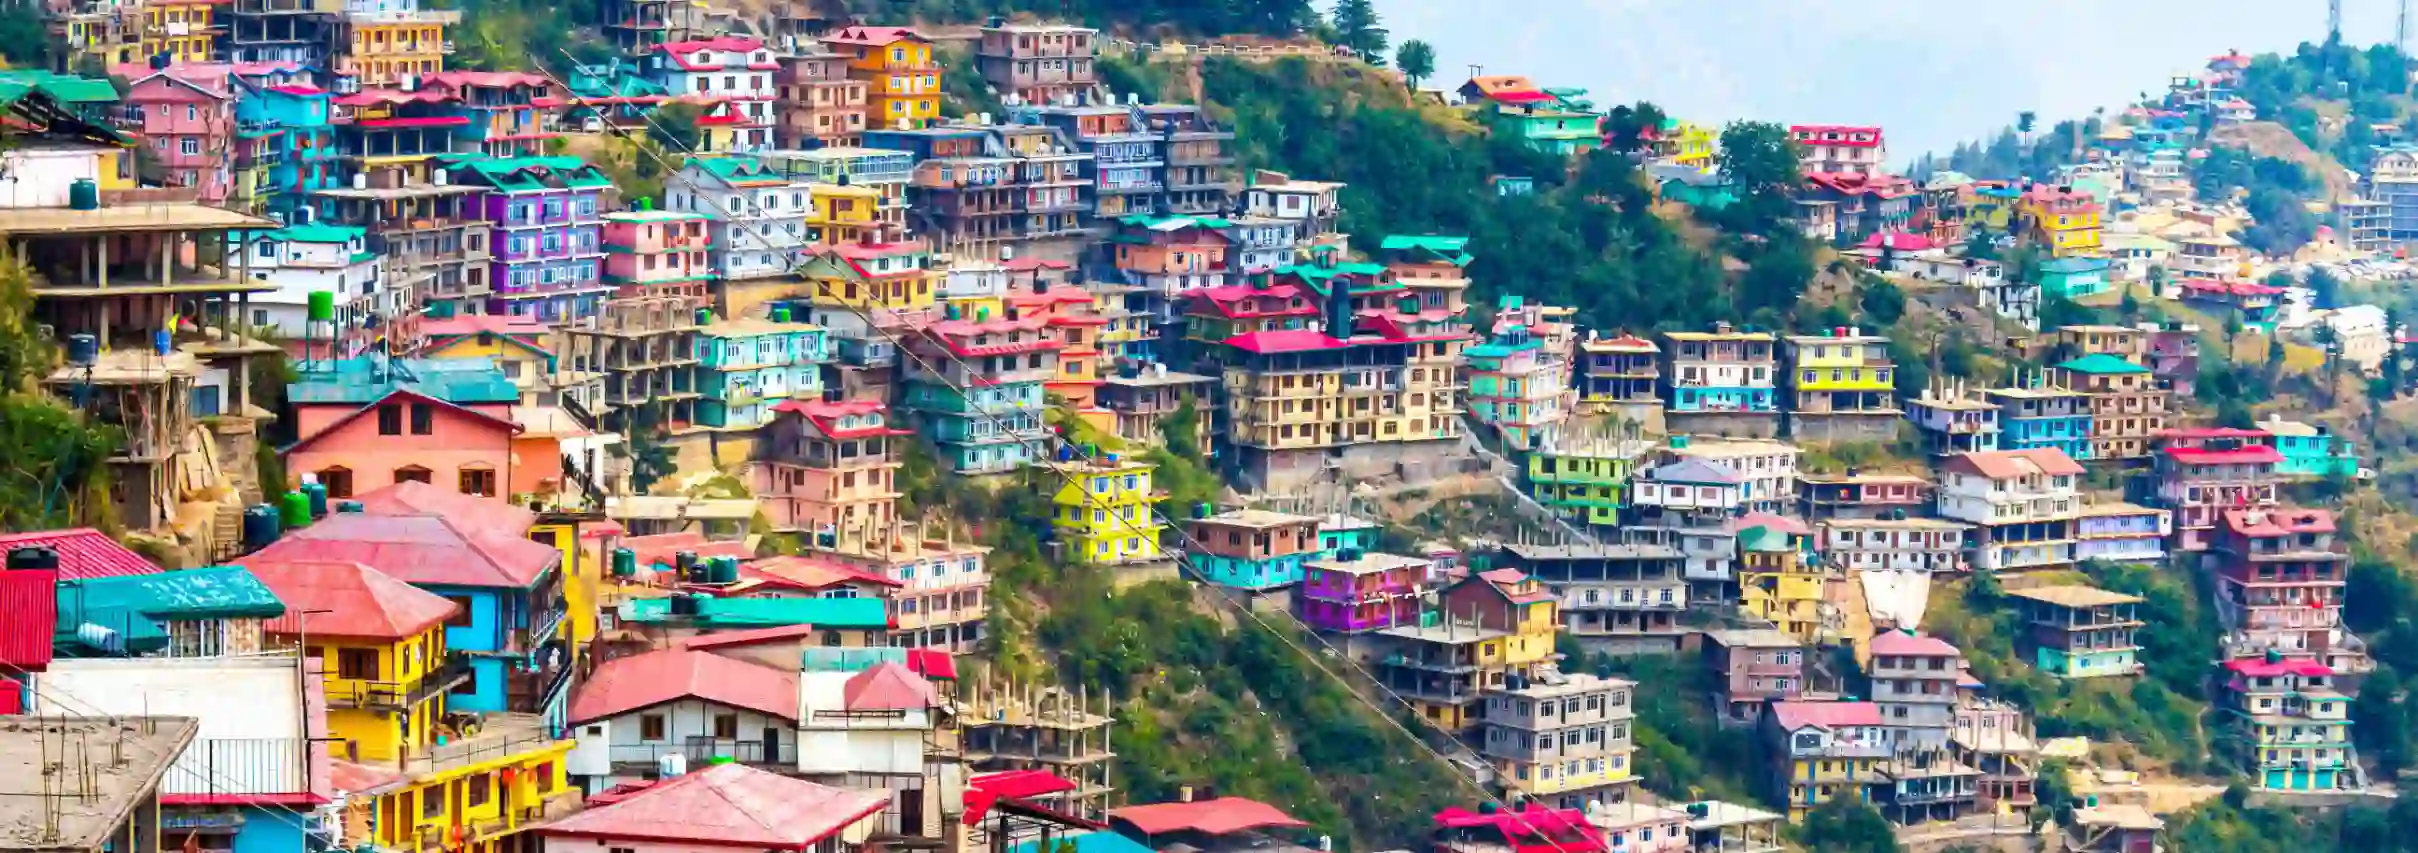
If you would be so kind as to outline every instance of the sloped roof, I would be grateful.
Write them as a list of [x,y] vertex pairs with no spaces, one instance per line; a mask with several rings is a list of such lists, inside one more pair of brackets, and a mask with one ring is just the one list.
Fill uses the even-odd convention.
[[464,166],[488,185],[503,191],[533,191],[554,188],[600,188],[613,186],[613,181],[595,166],[580,158],[568,156],[531,156],[527,157],[482,159],[468,162]]
[[1247,798],[1229,796],[1189,802],[1175,802],[1130,806],[1109,810],[1111,821],[1125,823],[1146,836],[1170,832],[1195,832],[1210,835],[1224,835],[1248,830],[1271,828],[1303,828],[1310,825],[1271,805]]
[[805,850],[884,808],[890,800],[886,792],[836,788],[735,763],[714,765],[655,784],[613,803],[583,811],[536,828],[543,835],[642,840],[759,849]]
[[396,387],[386,394],[330,422],[319,430],[279,450],[280,453],[291,453],[316,443],[324,437],[335,434],[352,422],[378,410],[382,404],[395,399],[419,400],[458,414],[476,423],[481,423],[511,433],[519,432],[519,425],[506,418],[469,408],[422,392],[412,388]]
[[194,619],[240,617],[275,618],[287,612],[287,606],[249,570],[235,566],[220,566],[159,573],[96,578],[61,583],[57,591],[61,626],[85,621],[83,614],[89,611],[121,610],[161,619]]
[[1743,477],[1728,467],[1694,457],[1686,457],[1678,461],[1653,468],[1648,474],[1649,478],[1659,482],[1713,484],[1736,485],[1744,482]]
[[1958,453],[1950,457],[1943,467],[1992,479],[2006,479],[2034,474],[2053,475],[2081,475],[2085,469],[2061,450],[2054,448],[2034,448],[2030,449]]
[[867,669],[849,678],[843,685],[843,705],[848,711],[925,709],[939,704],[937,693],[926,679],[902,664],[885,662]]
[[98,530],[87,528],[61,530],[0,534],[0,555],[15,548],[40,546],[53,549],[59,557],[59,581],[157,573],[163,570]]
[[1255,353],[1279,353],[1338,348],[1348,346],[1347,342],[1333,337],[1321,331],[1308,329],[1288,329],[1249,332],[1232,336],[1223,341],[1225,345]]
[[516,538],[523,537],[538,520],[537,514],[523,507],[416,481],[402,481],[356,496],[363,512],[374,515],[421,515],[443,517],[470,532],[492,534]]
[[776,668],[690,648],[661,649],[605,662],[581,686],[571,702],[568,721],[574,725],[685,698],[693,698],[730,707],[756,711],[793,722],[799,720],[799,673],[793,669]]
[[1418,235],[1388,235],[1381,240],[1380,251],[1410,255],[1424,254],[1435,259],[1464,266],[1474,258],[1465,251],[1470,238],[1459,236]]
[[1888,630],[1875,635],[1870,641],[1869,650],[1873,655],[1946,656],[1961,656],[1961,651],[1951,644],[1935,636],[1913,634],[1898,630]]
[[256,555],[243,564],[288,607],[285,614],[266,624],[264,630],[271,634],[325,636],[386,640],[410,638],[447,619],[457,608],[453,602],[395,579],[359,562],[261,558]]
[[1779,701],[1771,704],[1770,709],[1782,731],[1791,731],[1809,726],[1832,728],[1847,726],[1877,726],[1882,724],[1882,716],[1878,705],[1869,702],[1815,701]]
[[851,26],[823,36],[822,40],[828,44],[842,44],[881,47],[902,39],[928,41],[913,29],[906,27],[883,27]]
[[562,554],[554,548],[521,538],[476,532],[447,518],[428,515],[384,515],[338,512],[315,524],[291,532],[255,555],[254,560],[357,561],[405,583],[421,585],[525,589],[559,566]]

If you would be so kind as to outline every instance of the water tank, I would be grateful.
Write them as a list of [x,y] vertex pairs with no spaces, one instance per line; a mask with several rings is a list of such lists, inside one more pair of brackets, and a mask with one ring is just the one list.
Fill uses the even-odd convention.
[[695,552],[683,550],[675,553],[674,568],[680,578],[686,580],[695,570],[697,563],[697,556]]
[[315,482],[309,482],[303,484],[299,490],[308,498],[311,518],[323,518],[328,512],[328,497],[326,485]]
[[172,354],[174,350],[172,329],[158,329],[153,332],[153,345],[155,354],[163,358]]
[[281,528],[286,529],[298,529],[308,525],[312,519],[310,498],[299,490],[286,493],[280,497],[278,505]]
[[718,556],[713,558],[709,566],[708,582],[714,584],[733,584],[739,580],[739,560],[734,556]]
[[281,533],[280,515],[274,506],[264,503],[247,508],[243,515],[243,540],[247,550],[258,550],[274,543]]
[[334,294],[329,291],[311,291],[307,297],[307,319],[314,323],[334,321]]
[[614,577],[626,580],[635,577],[637,568],[635,551],[628,548],[617,548],[612,552],[611,561],[611,571]]
[[673,777],[685,775],[687,763],[685,753],[671,752],[658,757],[658,772],[661,777]]
[[67,350],[68,363],[78,366],[91,366],[97,362],[98,352],[98,344],[97,337],[91,334],[80,333],[69,336]]
[[771,318],[773,322],[780,323],[786,323],[791,322],[791,314],[789,308],[783,306],[773,308],[771,312]]
[[69,201],[71,210],[98,210],[101,206],[99,187],[95,180],[87,178],[78,178],[71,183]]
[[668,609],[671,616],[695,616],[698,612],[698,598],[692,595],[683,594],[674,596],[669,599]]
[[364,505],[359,501],[349,500],[334,501],[333,511],[340,513],[360,513],[364,511]]

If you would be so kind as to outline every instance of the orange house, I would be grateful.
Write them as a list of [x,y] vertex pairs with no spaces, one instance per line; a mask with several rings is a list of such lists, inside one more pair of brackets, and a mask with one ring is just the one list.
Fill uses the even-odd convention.
[[825,46],[848,61],[850,76],[867,82],[866,129],[889,129],[922,127],[939,117],[942,70],[933,57],[933,43],[910,28],[897,27],[848,26],[822,37]]
[[[522,430],[506,417],[455,404],[406,388],[398,388],[373,402],[319,425],[303,418],[304,437],[280,453],[297,484],[304,473],[315,474],[333,499],[341,499],[406,480],[449,487],[465,494],[502,499],[510,497],[505,490],[513,481],[513,438]],[[303,412],[326,407],[301,407]]]

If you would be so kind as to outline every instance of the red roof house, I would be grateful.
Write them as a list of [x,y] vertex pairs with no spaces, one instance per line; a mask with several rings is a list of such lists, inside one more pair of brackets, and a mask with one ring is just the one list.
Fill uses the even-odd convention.
[[1225,835],[1243,831],[1272,828],[1305,828],[1310,825],[1271,805],[1246,798],[1229,796],[1206,800],[1130,806],[1109,810],[1111,826],[1130,835],[1138,833],[1147,842],[1149,836],[1171,833],[1194,833],[1206,835]]
[[714,765],[649,786],[607,805],[579,812],[532,830],[548,838],[590,838],[607,847],[636,847],[616,842],[642,842],[696,848],[722,848],[753,851],[806,851],[878,815],[889,802],[887,792],[836,788],[735,763]]
[[158,573],[163,570],[100,531],[89,528],[0,534],[0,555],[15,548],[36,546],[52,548],[59,557],[58,580],[71,580],[127,576]]
[[448,619],[458,606],[443,597],[406,584],[359,562],[266,558],[255,555],[242,564],[287,606],[284,614],[268,622],[262,629],[272,635],[326,637],[372,640],[401,640],[411,638]]
[[795,723],[799,715],[798,672],[770,667],[689,648],[661,649],[606,662],[580,687],[570,706],[568,722],[576,725],[686,699],[760,713]]
[[869,668],[849,678],[842,687],[844,709],[852,712],[865,711],[922,710],[941,704],[929,681],[903,665],[885,662]]
[[554,548],[524,539],[479,532],[443,517],[423,515],[391,516],[338,512],[315,524],[291,532],[251,558],[260,561],[356,561],[403,582],[416,585],[526,589],[560,566],[562,553]]
[[1883,721],[1879,705],[1870,702],[1812,701],[1780,701],[1769,704],[1769,709],[1781,731],[1792,731],[1810,726],[1829,728],[1881,726]]

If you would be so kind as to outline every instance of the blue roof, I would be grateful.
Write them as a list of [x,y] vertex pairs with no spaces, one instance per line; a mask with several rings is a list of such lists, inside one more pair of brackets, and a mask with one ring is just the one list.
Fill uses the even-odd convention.
[[453,404],[514,404],[521,398],[518,390],[491,358],[391,359],[380,356],[368,356],[309,364],[289,386],[288,397],[294,403],[369,405],[399,390],[409,390]]
[[[166,641],[163,622],[226,618],[273,618],[285,614],[285,605],[248,570],[234,565],[179,571],[61,581],[56,590],[58,613],[54,642],[92,646],[114,653],[150,651]],[[84,641],[86,625],[109,629],[115,642],[100,644]]]
[[2049,260],[2041,263],[2038,268],[2045,273],[2068,274],[2104,271],[2110,267],[2110,260],[2102,258],[2068,257]]
[[[722,598],[702,598],[697,600],[698,610],[695,621],[699,626],[733,628],[809,625],[839,629],[884,628],[890,625],[884,601],[877,598],[726,599]],[[619,616],[623,621],[646,623],[671,621],[671,599],[633,599],[622,603]]]
[[1152,853],[1151,848],[1113,831],[1101,830],[1075,835],[1067,835],[1052,839],[1051,847],[1045,851],[1039,847],[1040,839],[1032,839],[1018,843],[1008,848],[1009,853],[1060,853],[1064,846],[1071,845],[1074,853]]

